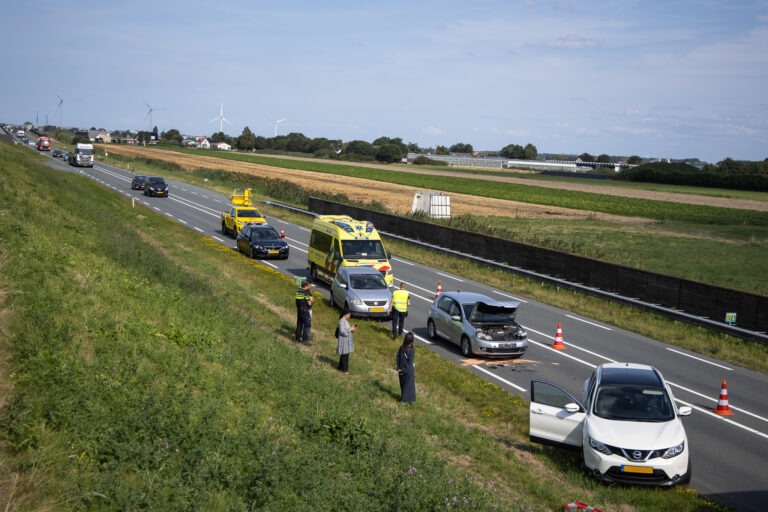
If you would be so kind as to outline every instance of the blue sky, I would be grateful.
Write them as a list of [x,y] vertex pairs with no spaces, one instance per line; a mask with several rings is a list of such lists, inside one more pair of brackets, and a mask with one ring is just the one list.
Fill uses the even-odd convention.
[[272,137],[275,119],[285,118],[278,133],[301,132],[308,136],[368,140],[384,135],[425,146],[471,143],[476,149],[497,150],[510,143],[535,145],[540,152],[654,156],[677,158],[697,157],[714,163],[727,157],[754,160],[768,158],[768,1],[555,1],[537,0],[413,1],[155,2],[40,2],[5,2],[0,20],[0,70],[0,122],[46,121],[58,125],[57,94],[64,98],[64,125],[113,129],[147,129],[145,100],[156,109],[152,121],[162,131],[175,127],[186,134],[209,135],[218,129],[219,103],[224,103],[225,133],[237,136],[246,125],[256,134]]

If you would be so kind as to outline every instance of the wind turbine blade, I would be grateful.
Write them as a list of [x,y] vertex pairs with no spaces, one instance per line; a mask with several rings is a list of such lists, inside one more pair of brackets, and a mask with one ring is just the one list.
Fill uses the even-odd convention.
[[215,118],[210,121],[209,122],[211,123],[216,121],[220,119],[221,118],[217,117]]
[[144,121],[145,121],[149,118],[151,114],[151,110],[150,110],[145,117]]
[[225,122],[231,125],[233,124],[228,120],[226,118],[222,117],[221,119]]

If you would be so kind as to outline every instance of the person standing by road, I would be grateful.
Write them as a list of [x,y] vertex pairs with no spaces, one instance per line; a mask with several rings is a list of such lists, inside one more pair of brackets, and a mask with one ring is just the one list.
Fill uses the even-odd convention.
[[338,343],[337,348],[337,352],[340,356],[338,370],[347,374],[349,371],[349,354],[354,351],[353,338],[353,332],[356,331],[357,325],[350,325],[349,320],[351,316],[351,311],[347,310],[343,310],[340,314],[337,332]]
[[415,380],[415,367],[414,363],[415,349],[413,345],[414,341],[414,337],[413,333],[409,332],[405,334],[403,342],[397,353],[396,360],[396,366],[398,371],[401,390],[401,403],[412,403],[416,401]]
[[295,299],[297,310],[297,324],[295,338],[296,343],[300,342],[305,345],[310,346],[309,338],[311,326],[311,310],[314,299],[310,291],[310,284],[309,280],[303,280],[296,292]]
[[406,286],[404,282],[400,282],[400,288],[393,293],[393,298],[390,304],[389,312],[392,318],[392,335],[393,339],[403,335],[404,322],[408,312],[408,307],[411,305],[409,292],[406,291]]

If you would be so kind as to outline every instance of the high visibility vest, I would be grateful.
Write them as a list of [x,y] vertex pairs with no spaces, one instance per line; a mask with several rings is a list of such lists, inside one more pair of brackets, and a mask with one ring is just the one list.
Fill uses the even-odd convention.
[[400,312],[406,312],[408,304],[409,296],[409,292],[402,290],[397,290],[393,292],[393,307]]

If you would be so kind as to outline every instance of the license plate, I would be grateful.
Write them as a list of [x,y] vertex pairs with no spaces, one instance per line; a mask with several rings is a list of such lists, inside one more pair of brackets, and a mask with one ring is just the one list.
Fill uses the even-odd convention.
[[384,312],[384,308],[369,308],[369,312]]
[[279,250],[269,250],[269,254],[279,254]]
[[622,471],[629,473],[634,473],[653,474],[653,467],[627,466],[622,466]]

